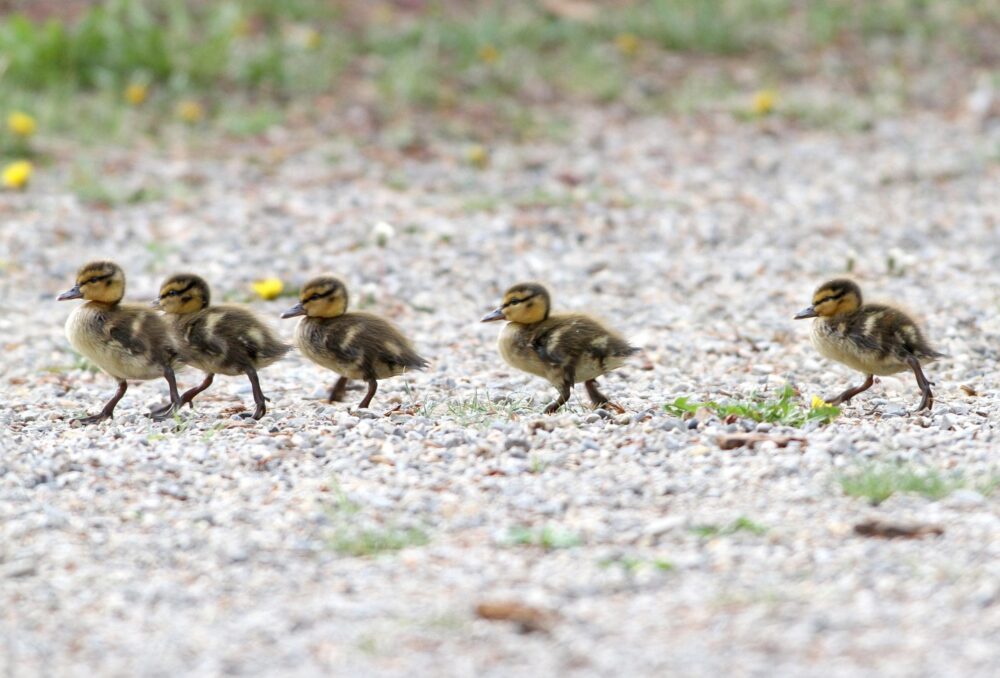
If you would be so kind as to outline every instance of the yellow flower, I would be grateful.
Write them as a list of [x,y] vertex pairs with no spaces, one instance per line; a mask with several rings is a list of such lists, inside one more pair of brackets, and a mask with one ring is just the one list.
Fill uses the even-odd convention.
[[205,114],[204,108],[198,101],[187,99],[178,103],[176,109],[176,115],[185,122],[190,123],[196,123],[202,120]]
[[487,148],[480,144],[476,144],[469,147],[466,151],[465,156],[468,163],[477,168],[482,169],[486,167],[490,161],[490,154]]
[[639,50],[640,44],[639,38],[634,34],[625,32],[615,36],[615,44],[620,53],[628,57],[635,56]]
[[5,167],[0,178],[4,187],[14,189],[20,189],[26,186],[30,179],[33,171],[33,167],[31,163],[25,160],[20,160],[9,164]]
[[274,277],[256,281],[252,285],[254,292],[264,300],[272,300],[278,297],[284,289],[282,281]]
[[827,402],[822,398],[813,394],[811,402],[811,409],[820,409],[822,408],[831,407],[831,404]]
[[316,50],[321,45],[322,39],[321,33],[314,28],[309,28],[305,31],[304,38],[304,45],[307,50]]
[[35,119],[31,116],[23,112],[15,111],[10,114],[7,121],[9,130],[16,136],[25,137],[31,136],[36,130],[37,125]]
[[485,63],[489,64],[493,64],[500,58],[500,54],[497,48],[492,45],[488,44],[480,48],[478,52],[479,59]]
[[148,89],[147,85],[138,83],[132,83],[125,89],[124,96],[125,100],[129,103],[137,106],[145,102],[148,96]]
[[778,95],[775,90],[768,89],[766,90],[760,90],[755,93],[752,100],[751,105],[752,112],[756,115],[761,116],[771,113],[775,108],[777,103]]

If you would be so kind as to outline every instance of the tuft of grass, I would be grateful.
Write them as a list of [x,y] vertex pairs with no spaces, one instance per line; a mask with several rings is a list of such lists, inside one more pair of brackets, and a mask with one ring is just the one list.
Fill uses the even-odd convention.
[[362,509],[360,505],[348,498],[339,485],[334,485],[335,504],[329,509],[330,516],[337,525],[328,543],[333,550],[341,554],[354,557],[369,557],[398,551],[409,547],[426,545],[430,540],[426,532],[416,527],[400,527],[390,523],[379,525],[359,525]]
[[499,419],[508,421],[516,419],[521,415],[533,413],[531,397],[512,395],[491,398],[488,391],[481,395],[477,389],[471,397],[452,399],[445,402],[446,411],[449,416],[462,426],[487,426],[494,421]]
[[768,531],[766,527],[744,516],[740,517],[728,524],[723,526],[708,524],[695,526],[690,529],[691,532],[699,536],[708,538],[712,537],[730,535],[739,532],[747,532],[759,536],[764,534]]
[[553,550],[569,548],[581,545],[583,541],[579,534],[558,527],[546,525],[540,529],[523,526],[518,526],[510,529],[502,542],[507,546],[533,546],[540,547],[546,550]]
[[668,572],[677,568],[673,563],[667,560],[659,558],[651,560],[647,560],[625,555],[616,557],[603,559],[598,564],[603,568],[607,568],[615,566],[619,566],[627,573],[632,574],[644,568],[651,567],[662,572]]
[[934,500],[941,499],[955,490],[966,486],[966,480],[959,475],[945,475],[934,469],[905,466],[869,465],[839,477],[839,482],[844,493],[849,496],[866,498],[874,505],[880,504],[897,492],[915,493]]
[[46,373],[53,374],[63,374],[77,370],[96,374],[101,370],[96,365],[80,354],[72,351],[73,358],[71,363],[66,365],[50,365],[43,368]]
[[773,398],[758,394],[751,395],[750,400],[712,401],[694,401],[687,397],[681,397],[664,405],[664,411],[671,415],[681,417],[692,415],[699,410],[706,409],[712,412],[722,419],[731,418],[749,419],[758,422],[774,423],[799,428],[812,421],[827,424],[834,420],[841,412],[840,408],[826,403],[814,403],[808,406],[799,401],[797,390],[787,383]]
[[387,552],[394,552],[412,546],[422,546],[429,542],[428,534],[417,528],[411,528],[401,529],[393,527],[361,529],[343,528],[335,533],[331,541],[331,547],[340,554],[356,557],[368,557]]

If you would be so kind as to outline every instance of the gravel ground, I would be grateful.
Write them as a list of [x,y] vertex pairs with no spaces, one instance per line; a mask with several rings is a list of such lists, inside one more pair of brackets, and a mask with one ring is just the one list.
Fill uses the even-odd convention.
[[[277,131],[260,141],[99,152],[101,174],[108,182],[156,189],[155,200],[106,210],[83,204],[66,189],[69,162],[58,162],[26,193],[0,195],[3,362],[0,366],[0,675],[546,675],[992,676],[1000,672],[1000,494],[985,487],[999,478],[997,357],[1000,350],[1000,129],[919,115],[849,135],[707,118],[684,123],[582,111],[566,140],[495,146],[488,168],[470,167],[463,144],[433,137],[400,150],[391,132],[375,133],[362,114],[310,131]],[[359,305],[393,318],[432,362],[429,371],[384,382],[370,413],[321,400],[333,377],[296,354],[261,373],[271,410],[259,424],[237,417],[252,401],[246,380],[222,377],[178,423],[152,423],[142,414],[166,393],[163,382],[134,385],[111,423],[73,428],[69,418],[96,409],[115,389],[111,378],[79,368],[61,329],[72,304],[52,301],[83,261],[111,257],[127,268],[130,300],[150,300],[162,277],[192,268],[214,283],[215,296],[247,301],[250,280],[275,274],[292,286],[325,271],[343,276]],[[915,312],[947,360],[928,369],[938,400],[932,416],[909,415],[920,396],[911,377],[885,378],[828,426],[758,431],[802,437],[786,445],[720,450],[718,435],[755,428],[753,422],[681,421],[662,410],[678,396],[720,399],[795,384],[804,396],[834,394],[859,377],[820,358],[808,344],[808,326],[790,319],[820,282],[852,264],[854,273],[871,297],[895,299]],[[477,323],[509,284],[525,279],[546,281],[559,308],[590,310],[618,328],[644,351],[603,383],[627,414],[589,411],[582,389],[556,417],[536,414],[555,393],[546,383],[505,367],[494,348],[499,326]],[[939,500],[899,493],[878,506],[844,494],[837,477],[875,460],[962,475],[967,485]],[[857,535],[854,525],[872,519],[940,526],[944,534],[892,540]],[[526,605],[524,624],[480,618],[477,604]],[[251,303],[290,339],[295,321],[277,320],[292,299]],[[373,536],[409,542],[402,550],[364,556]],[[742,517],[764,529],[707,533]],[[371,233],[380,220],[396,231],[381,248]],[[201,377],[189,369],[178,376],[184,388]],[[55,146],[48,151],[65,161],[75,151]]]

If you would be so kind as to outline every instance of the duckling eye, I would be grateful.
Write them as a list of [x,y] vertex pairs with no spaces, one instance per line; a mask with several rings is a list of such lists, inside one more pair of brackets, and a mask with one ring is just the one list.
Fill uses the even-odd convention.
[[94,276],[87,280],[84,284],[92,284],[97,282],[101,279],[100,276]]
[[166,293],[166,296],[174,297],[178,295],[180,293],[176,290],[171,290]]

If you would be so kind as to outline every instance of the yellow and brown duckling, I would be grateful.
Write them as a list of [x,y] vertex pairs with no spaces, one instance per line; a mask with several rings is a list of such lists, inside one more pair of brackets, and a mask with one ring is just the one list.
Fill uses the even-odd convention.
[[591,401],[595,407],[608,406],[623,412],[621,407],[613,403],[597,388],[597,378],[624,364],[626,358],[640,350],[596,320],[581,314],[550,314],[550,298],[546,289],[538,283],[520,283],[508,289],[499,308],[482,318],[480,322],[491,322],[503,319],[509,321],[500,334],[498,345],[501,356],[511,366],[546,379],[559,390],[559,398],[546,407],[545,413],[553,413],[567,401],[575,384],[583,381]]
[[866,381],[859,386],[848,389],[828,402],[837,405],[844,403],[872,386],[875,375],[886,376],[912,369],[923,396],[917,411],[930,410],[933,404],[931,385],[923,373],[922,364],[931,362],[944,356],[930,346],[916,322],[901,310],[883,304],[863,304],[861,290],[855,282],[847,279],[835,279],[820,286],[813,295],[811,305],[797,314],[796,319],[815,318],[811,331],[811,343],[824,356],[866,374]]
[[72,312],[65,325],[66,335],[74,349],[118,381],[118,390],[98,414],[78,419],[81,424],[96,423],[112,417],[114,409],[127,390],[127,380],[148,380],[163,377],[169,385],[170,404],[153,413],[153,418],[159,420],[170,416],[181,406],[173,368],[180,363],[179,355],[167,325],[159,315],[147,307],[121,303],[125,290],[125,274],[119,266],[109,261],[97,261],[86,264],[77,273],[75,286],[58,296],[57,300],[83,299],[87,301]]
[[301,290],[299,303],[281,315],[282,319],[305,315],[296,328],[296,344],[301,352],[312,361],[337,373],[340,377],[330,391],[329,402],[341,401],[350,378],[367,382],[368,390],[358,407],[367,408],[376,392],[378,380],[399,375],[408,370],[423,370],[428,362],[416,353],[407,339],[394,325],[376,315],[360,312],[348,312],[348,293],[344,284],[335,277],[323,276],[310,280]]
[[279,340],[272,329],[249,310],[238,306],[210,304],[210,289],[205,280],[195,274],[183,273],[174,275],[163,282],[155,306],[163,310],[172,324],[176,341],[185,363],[201,370],[207,374],[201,384],[186,391],[181,397],[181,406],[191,403],[195,397],[211,386],[215,373],[229,376],[246,375],[250,382],[256,407],[251,417],[258,421],[266,412],[266,401],[259,382],[258,371],[282,358],[292,348]]

